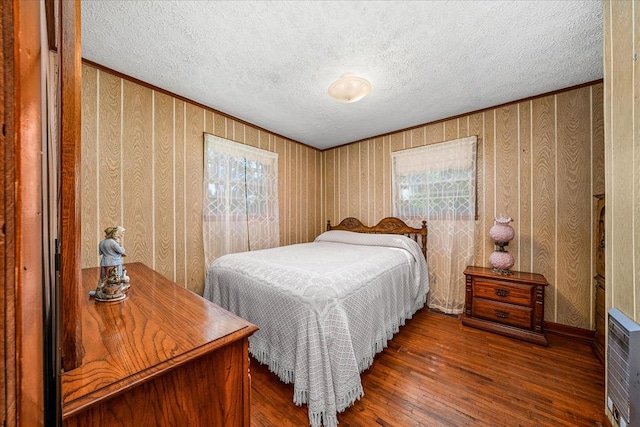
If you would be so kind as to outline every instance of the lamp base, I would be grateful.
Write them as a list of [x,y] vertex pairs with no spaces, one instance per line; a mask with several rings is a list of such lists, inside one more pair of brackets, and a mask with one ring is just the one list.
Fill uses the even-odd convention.
[[514,273],[510,270],[502,269],[494,267],[493,269],[492,267],[492,272],[502,275],[513,275]]
[[493,252],[489,257],[489,261],[495,272],[503,271],[507,271],[514,265],[515,261],[514,257],[510,253],[506,251],[502,251],[498,250]]

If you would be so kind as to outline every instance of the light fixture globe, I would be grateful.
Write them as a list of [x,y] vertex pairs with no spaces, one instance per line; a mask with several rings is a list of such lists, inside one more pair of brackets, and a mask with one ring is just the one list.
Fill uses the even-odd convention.
[[371,89],[371,85],[369,81],[364,78],[351,73],[347,73],[338,80],[331,84],[328,89],[328,94],[337,101],[343,103],[351,103],[359,101],[369,93]]

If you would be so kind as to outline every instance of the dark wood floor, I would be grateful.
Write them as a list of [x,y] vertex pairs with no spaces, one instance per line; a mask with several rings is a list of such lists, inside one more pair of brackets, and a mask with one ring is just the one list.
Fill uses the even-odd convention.
[[[549,348],[462,326],[458,319],[422,309],[396,334],[387,349],[377,355],[372,366],[362,374],[364,397],[338,416],[340,427],[359,426],[573,426],[606,426],[604,412],[604,369],[587,343],[549,334]],[[252,382],[251,427],[279,426],[307,426],[308,422],[306,406],[298,407],[292,403],[293,386],[283,384],[263,366],[251,359]]]

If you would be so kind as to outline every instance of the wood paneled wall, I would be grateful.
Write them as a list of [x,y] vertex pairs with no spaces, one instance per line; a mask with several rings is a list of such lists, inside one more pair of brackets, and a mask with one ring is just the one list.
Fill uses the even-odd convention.
[[640,1],[624,2],[604,0],[604,86],[606,195],[606,310],[615,307],[640,324],[640,50]]
[[126,262],[141,262],[196,293],[203,294],[205,270],[202,237],[203,155],[204,132],[279,153],[279,190],[281,245],[312,241],[321,231],[324,223],[321,204],[322,156],[320,151],[232,119],[221,114],[85,64],[83,68],[82,123],[82,268],[99,266],[98,243],[104,236],[103,230],[108,226],[121,225],[126,228],[124,246],[127,252]]
[[475,251],[476,265],[486,265],[494,246],[487,236],[495,215],[502,213],[512,216],[517,233],[509,248],[517,260],[514,269],[543,273],[551,285],[546,294],[545,320],[593,330],[593,307],[592,265],[594,194],[604,193],[603,84],[591,85],[463,116],[320,152],[213,111],[85,64],[83,70],[82,209],[82,268],[99,265],[97,246],[107,226],[121,224],[127,229],[124,242],[130,261],[140,261],[199,294],[203,292],[204,267],[202,243],[202,213],[203,131],[278,153],[281,245],[311,241],[322,231],[327,218],[335,222],[352,215],[371,225],[392,213],[391,197],[390,152],[476,134],[478,138],[478,211]]
[[395,151],[472,135],[478,135],[478,219],[476,223],[475,265],[490,266],[487,259],[494,248],[487,234],[495,216],[504,213],[513,218],[516,237],[508,247],[517,260],[513,270],[530,271],[543,274],[550,283],[546,293],[545,320],[593,330],[593,270],[592,266],[594,195],[604,191],[603,84],[594,84],[411,129],[323,151],[325,176],[324,199],[326,217],[335,222],[349,216],[360,217],[366,224],[374,224],[385,216],[392,215],[390,153]]

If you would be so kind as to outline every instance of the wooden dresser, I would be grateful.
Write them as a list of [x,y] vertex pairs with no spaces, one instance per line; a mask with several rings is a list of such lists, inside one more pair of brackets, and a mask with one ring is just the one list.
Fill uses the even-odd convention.
[[96,288],[100,268],[83,269],[82,328],[83,357],[81,366],[62,375],[63,426],[250,426],[250,389],[248,339],[257,327],[172,282],[140,263],[126,264],[131,281],[128,297],[124,301],[97,303],[87,293]]
[[514,272],[510,275],[494,273],[491,268],[468,266],[464,272],[466,277],[465,300],[465,309],[462,319],[463,324],[542,345],[549,345],[543,330],[544,302],[544,290],[548,284],[545,278],[540,274],[521,272]]

